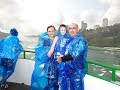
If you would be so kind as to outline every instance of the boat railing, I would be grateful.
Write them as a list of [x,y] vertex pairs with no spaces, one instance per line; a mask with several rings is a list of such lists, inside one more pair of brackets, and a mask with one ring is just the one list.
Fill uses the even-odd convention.
[[[120,74],[120,67],[115,66],[111,65],[108,65],[104,63],[101,63],[97,61],[87,60],[86,65],[86,72],[87,74],[101,79],[111,82],[115,84],[120,85],[120,75],[119,78],[116,74],[116,72],[119,72],[119,76]],[[23,50],[23,53],[21,57],[19,57],[23,59],[34,60],[34,57],[35,51],[33,50]],[[111,73],[111,75],[109,75],[109,78],[107,75],[105,76],[97,74],[94,73],[98,72],[99,73],[100,72],[99,69],[95,71],[94,68],[101,68],[105,70],[105,68],[107,70],[109,74]],[[31,56],[33,56],[31,59],[30,56],[32,55],[27,56],[28,54],[26,53],[30,53],[34,55]],[[107,71],[103,71],[105,72]]]
[[[120,76],[118,78],[119,80],[117,80],[117,78],[116,72],[118,72],[119,70],[119,75],[120,75],[120,67],[114,66],[109,65],[95,61],[87,60],[86,66],[86,70],[87,74],[88,74],[95,77],[108,81],[116,84],[120,85],[120,80]],[[90,73],[89,67],[91,65],[93,65],[97,66],[108,69],[111,71],[111,78],[109,78],[106,76],[107,77],[97,75],[91,72]],[[117,83],[115,82],[119,82],[119,83]]]

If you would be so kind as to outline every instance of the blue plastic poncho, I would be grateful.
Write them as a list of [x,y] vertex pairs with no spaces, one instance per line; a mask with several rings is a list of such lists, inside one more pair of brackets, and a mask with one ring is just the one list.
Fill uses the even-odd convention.
[[57,35],[59,38],[56,44],[54,52],[54,58],[56,58],[61,55],[66,55],[67,54],[66,49],[66,48],[70,42],[69,36],[67,31],[66,29],[66,34],[62,35],[60,32],[60,28],[59,27],[57,34]]
[[17,59],[19,55],[23,49],[21,44],[19,44],[19,39],[17,37],[10,34],[4,41],[2,46],[2,50],[1,54],[2,52],[1,57],[4,58]]
[[35,49],[35,63],[34,70],[32,75],[31,86],[31,90],[49,90],[48,87],[49,89],[48,84],[47,69],[48,60],[49,58],[47,56],[48,50],[50,49],[52,42],[51,38],[50,40],[47,33],[42,33],[40,36],[40,43],[39,41]]
[[17,33],[16,29],[11,29],[10,33],[11,34],[2,40],[3,41],[1,47],[0,45],[1,49],[1,54],[0,52],[1,56],[0,54],[1,60],[1,64],[0,65],[3,69],[1,70],[5,70],[0,74],[2,74],[1,77],[2,75],[2,80],[0,82],[1,84],[5,84],[7,79],[11,76],[14,71],[15,65],[19,55],[22,51],[23,50],[22,46],[19,42],[18,36],[17,38],[18,32]]
[[6,38],[4,38],[0,40],[0,77],[2,77],[4,72],[4,68],[5,67],[1,66],[1,56],[2,52],[1,54],[2,51],[3,43],[5,39]]
[[69,42],[68,34],[67,33],[64,35],[63,36],[60,32],[60,29],[58,29],[57,35],[59,38],[54,48],[54,51],[52,55],[49,59],[47,66],[47,71],[49,79],[48,78],[49,83],[48,81],[48,85],[50,88],[50,90],[58,90],[59,89],[58,80],[58,70],[57,66],[61,67],[61,66],[65,67],[64,66],[63,64],[65,63],[59,64],[59,66],[57,60],[56,62],[57,57],[61,55],[65,55],[66,51],[65,53],[65,49]]
[[40,34],[40,43],[39,41],[35,49],[35,60],[39,61],[41,64],[48,62],[48,60],[47,53],[50,48],[51,44],[52,44],[52,40],[50,39],[49,38],[47,32]]
[[62,71],[63,75],[60,76],[60,82],[62,83],[61,86],[61,90],[84,90],[84,81],[83,79],[86,73],[85,71],[86,61],[87,54],[88,48],[88,44],[87,42],[82,35],[78,34],[79,35],[74,36],[76,37],[70,38],[71,40],[70,44],[68,46],[67,51],[68,49],[68,54],[70,54],[73,58],[73,60],[66,61],[65,63],[65,67],[63,73]]
[[[68,52],[67,48],[69,44],[71,41],[70,37],[69,36],[67,31],[66,34],[62,35],[60,32],[60,28],[59,27],[57,34],[59,38],[55,46],[54,55],[54,59],[53,59],[55,62],[58,56],[63,56],[68,54]],[[63,62],[59,64],[57,64],[57,69],[58,70],[54,69],[55,68],[56,68],[55,66],[51,71],[55,73],[52,74],[56,74],[57,71],[57,76],[59,81],[60,86],[60,90],[66,90],[68,87],[64,84],[68,81],[65,80],[68,80],[64,78],[66,78],[66,74],[65,70],[66,64],[67,63]]]
[[3,43],[5,39],[6,38],[4,38],[0,40],[0,65],[1,63],[1,53],[3,48],[1,47],[3,47]]

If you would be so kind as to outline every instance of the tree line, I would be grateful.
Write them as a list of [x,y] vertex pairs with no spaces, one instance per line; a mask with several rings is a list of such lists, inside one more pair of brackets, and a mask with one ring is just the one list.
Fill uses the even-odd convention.
[[83,30],[81,31],[80,29],[81,32],[79,33],[82,33],[86,38],[88,40],[89,46],[105,47],[120,47],[120,23],[116,23],[116,24],[110,26],[97,28],[95,31],[95,29],[91,29]]

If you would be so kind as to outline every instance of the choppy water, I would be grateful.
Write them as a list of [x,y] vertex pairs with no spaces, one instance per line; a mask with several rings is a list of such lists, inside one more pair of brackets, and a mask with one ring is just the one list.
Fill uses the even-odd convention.
[[94,47],[90,46],[89,48],[88,55],[88,60],[91,60],[96,61],[110,65],[112,65],[120,67],[120,48],[112,47]]
[[[90,60],[99,62],[105,64],[112,66],[115,66],[120,67],[120,48],[114,47],[94,47],[90,46],[89,48],[88,55],[87,59]],[[112,70],[110,69],[99,66],[93,65],[89,65],[89,69],[88,71],[93,74],[96,75],[101,76],[103,77],[111,80],[112,78]],[[116,73],[116,81],[118,81],[119,83],[115,83],[119,85],[120,85],[120,76],[120,71],[116,71],[115,75]]]

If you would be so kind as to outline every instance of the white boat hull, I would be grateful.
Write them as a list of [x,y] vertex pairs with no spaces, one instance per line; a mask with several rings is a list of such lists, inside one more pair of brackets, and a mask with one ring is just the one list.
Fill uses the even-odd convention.
[[[20,58],[17,62],[14,73],[13,74],[8,80],[10,82],[23,83],[27,85],[30,85],[31,81],[31,76],[34,68],[34,64],[35,62],[31,60],[21,59]],[[120,90],[120,86],[114,84],[104,80],[96,78],[92,76],[88,75],[86,75],[84,79],[85,83],[85,90]]]

